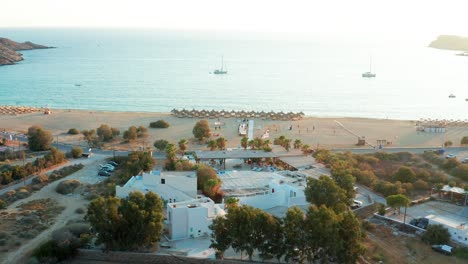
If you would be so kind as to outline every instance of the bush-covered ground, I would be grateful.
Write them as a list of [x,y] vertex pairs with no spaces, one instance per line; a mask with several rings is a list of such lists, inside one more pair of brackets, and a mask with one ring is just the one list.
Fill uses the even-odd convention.
[[[318,150],[313,154],[317,161],[324,163],[330,168],[332,174],[345,172],[355,177],[357,183],[367,186],[386,197],[395,194],[404,194],[413,199],[430,192],[432,188],[437,188],[450,182],[445,172],[463,171],[465,165],[452,165],[453,161],[442,158],[433,154],[418,155],[406,152],[394,153],[377,152],[370,154],[353,154],[349,152],[341,153],[334,153],[328,150]],[[464,182],[462,177],[458,182],[450,183],[464,188]],[[432,165],[437,164],[440,168]],[[443,168],[447,168],[444,173]]]

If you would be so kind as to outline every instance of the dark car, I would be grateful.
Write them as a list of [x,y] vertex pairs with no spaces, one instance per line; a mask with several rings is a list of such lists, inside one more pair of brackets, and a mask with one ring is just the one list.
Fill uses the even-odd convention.
[[409,222],[409,224],[414,226],[418,226],[419,220],[420,219],[415,218],[413,219]]
[[108,172],[106,171],[99,171],[98,174],[98,176],[110,177],[108,176],[112,175]]
[[432,249],[435,251],[439,252],[445,255],[452,255],[452,250],[454,249],[450,246],[446,245],[432,245]]
[[417,225],[419,228],[426,229],[429,223],[429,219],[425,218],[420,218]]
[[107,167],[103,167],[98,171],[112,172],[112,169]]

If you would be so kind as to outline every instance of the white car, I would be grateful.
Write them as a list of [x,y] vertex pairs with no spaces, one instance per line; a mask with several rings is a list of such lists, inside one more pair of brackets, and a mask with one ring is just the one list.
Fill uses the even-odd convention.
[[353,200],[353,204],[357,205],[361,207],[363,204],[362,202],[357,200]]
[[462,161],[462,163],[468,163],[468,158],[464,158]]
[[447,154],[446,157],[446,159],[455,158],[456,158],[456,155],[452,154]]
[[104,168],[108,168],[106,169],[112,171],[116,168],[115,167],[109,164],[107,164],[101,165],[103,164],[99,165],[101,169]]

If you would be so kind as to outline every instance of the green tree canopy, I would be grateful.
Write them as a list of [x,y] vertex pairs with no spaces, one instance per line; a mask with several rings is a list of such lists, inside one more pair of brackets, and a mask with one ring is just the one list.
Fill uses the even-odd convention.
[[185,152],[187,148],[188,142],[186,139],[180,139],[178,143],[178,147],[181,152],[183,153]]
[[168,141],[163,139],[158,139],[160,140],[156,140],[153,145],[154,145],[154,147],[160,151],[161,151],[165,150],[167,145],[168,145],[169,142]]
[[192,131],[195,138],[202,142],[203,138],[209,138],[210,136],[210,128],[209,124],[207,120],[199,120],[195,125]]
[[152,122],[150,123],[150,127],[153,128],[168,128],[170,126],[169,123],[163,120],[157,120],[159,121]]
[[53,140],[53,137],[50,131],[45,130],[41,127],[39,126],[33,126],[28,128],[28,140],[29,148],[33,151],[41,151],[50,149],[51,144]]
[[414,171],[410,168],[406,166],[401,166],[393,176],[394,181],[399,181],[403,183],[407,183],[408,182],[412,183],[416,181],[416,175]]
[[130,126],[128,130],[124,131],[123,138],[129,141],[133,141],[133,140],[137,139],[138,135],[138,131],[136,127],[134,126]]
[[428,225],[428,226],[425,233],[423,234],[422,239],[422,240],[428,244],[432,245],[437,244],[447,244],[450,240],[450,234],[447,228],[439,224],[440,225]]
[[347,207],[345,206],[350,204],[350,201],[346,195],[346,191],[341,188],[335,183],[333,179],[325,175],[321,175],[318,180],[311,177],[307,178],[307,185],[304,191],[307,201],[319,207],[322,205],[332,208],[337,212],[344,210]]
[[88,207],[86,218],[90,223],[97,234],[98,243],[103,243],[108,250],[133,250],[152,245],[158,241],[161,235],[163,226],[162,224],[163,218],[162,209],[163,211],[163,203],[159,196],[151,192],[144,195],[139,192],[132,192],[127,198],[121,199],[111,196],[106,198],[100,197],[92,201]]
[[104,142],[110,141],[113,139],[113,135],[112,130],[110,126],[106,124],[101,124],[101,126],[96,130],[98,136],[101,141],[106,141]]
[[241,140],[241,145],[245,150],[248,146],[248,138],[249,137],[243,136]]
[[461,139],[460,144],[463,145],[468,145],[468,136],[465,136]]
[[393,208],[398,208],[398,209],[400,213],[400,207],[406,207],[410,204],[410,200],[405,195],[401,194],[396,194],[398,195],[392,195],[387,197],[386,200],[387,204]]

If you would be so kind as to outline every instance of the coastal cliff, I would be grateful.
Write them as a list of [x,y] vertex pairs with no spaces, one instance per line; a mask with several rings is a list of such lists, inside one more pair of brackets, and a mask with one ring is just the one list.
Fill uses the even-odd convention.
[[467,51],[468,51],[468,38],[452,35],[440,35],[436,40],[432,41],[429,45],[429,47],[440,49],[448,50]]
[[16,62],[23,60],[22,54],[16,51],[26,50],[39,49],[47,49],[53,47],[49,47],[32,43],[28,41],[23,43],[19,43],[6,38],[0,38],[0,65],[10,65]]

